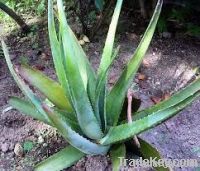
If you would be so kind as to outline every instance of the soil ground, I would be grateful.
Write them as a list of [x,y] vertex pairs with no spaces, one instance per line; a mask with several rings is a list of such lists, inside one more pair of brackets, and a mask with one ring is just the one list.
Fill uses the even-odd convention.
[[[11,171],[13,170],[26,171],[32,170],[34,164],[54,153],[66,145],[65,141],[60,136],[56,131],[48,126],[21,114],[21,113],[15,110],[4,111],[9,107],[8,102],[9,96],[23,96],[13,80],[5,63],[5,59],[1,57],[0,62],[0,153],[0,171]],[[134,81],[136,86],[136,95],[142,99],[142,108],[148,107],[161,100],[165,96],[169,96],[187,85],[192,80],[196,78],[195,69],[200,66],[200,40],[196,39],[179,37],[163,38],[155,37],[148,52],[136,78]],[[139,135],[154,145],[161,153],[163,157],[173,159],[186,159],[190,158],[197,159],[200,163],[200,99],[196,99],[191,105],[174,117],[159,126]],[[51,77],[55,79],[46,29],[43,24],[33,33],[27,36],[19,35],[10,35],[6,42],[10,48],[10,52],[13,62],[16,64],[20,62],[26,62],[35,67],[42,70]],[[134,51],[140,36],[132,33],[128,33],[124,35],[118,35],[118,39],[117,43],[121,46],[119,57],[114,63],[110,73],[109,84],[111,87],[119,76],[120,72]],[[80,171],[84,170],[89,171],[95,171],[93,170],[104,171],[111,170],[110,161],[108,157],[97,156],[95,157],[88,156],[67,170]],[[89,43],[84,46],[94,67],[98,66],[103,43],[104,39]],[[33,149],[29,152],[24,153],[23,157],[19,157],[14,154],[14,149],[16,142],[22,145],[28,141],[33,142]],[[194,168],[177,168],[174,170],[192,171]],[[139,78],[141,74],[145,76],[144,80]],[[126,170],[134,170],[132,167]]]

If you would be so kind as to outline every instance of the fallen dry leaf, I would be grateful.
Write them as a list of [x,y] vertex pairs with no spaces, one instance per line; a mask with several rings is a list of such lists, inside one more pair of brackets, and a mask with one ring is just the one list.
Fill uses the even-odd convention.
[[138,79],[144,81],[142,80],[146,80],[146,75],[139,73],[138,75]]
[[148,68],[150,65],[150,63],[145,59],[143,59],[142,64],[143,66]]
[[43,52],[40,56],[42,60],[46,60],[44,61],[49,60],[49,56],[45,53]]
[[158,97],[151,97],[151,100],[155,103],[153,104],[157,104],[161,102],[162,100],[162,98]]
[[42,71],[44,71],[45,67],[46,66],[37,64],[33,67],[36,69]]
[[165,93],[167,94],[164,94],[163,98],[164,100],[168,100],[171,96],[170,93]]

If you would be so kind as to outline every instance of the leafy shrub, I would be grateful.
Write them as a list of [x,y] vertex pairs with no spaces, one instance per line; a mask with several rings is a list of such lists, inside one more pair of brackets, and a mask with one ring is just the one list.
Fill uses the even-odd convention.
[[8,1],[3,0],[6,4],[7,5],[14,10],[20,14],[20,13],[24,13],[29,12],[30,14],[30,11],[38,15],[43,15],[46,10],[45,5],[45,0],[38,1],[34,0],[7,0]]
[[[125,157],[127,143],[131,141],[137,142],[138,149],[144,158],[157,157],[158,160],[161,155],[149,144],[141,139],[137,139],[136,135],[158,124],[175,115],[199,96],[200,84],[199,78],[186,88],[172,96],[171,98],[145,110],[138,111],[139,106],[134,103],[132,107],[132,119],[128,122],[124,119],[127,113],[123,109],[130,108],[130,103],[127,104],[125,99],[126,94],[147,50],[153,36],[160,13],[163,1],[159,0],[149,25],[139,45],[128,64],[125,67],[118,81],[110,91],[106,88],[108,71],[117,54],[118,49],[113,52],[114,41],[117,24],[123,1],[124,0],[117,0],[116,6],[108,33],[99,69],[97,74],[95,74],[84,52],[75,36],[69,26],[66,20],[62,0],[57,0],[59,28],[59,32],[56,31],[54,20],[52,0],[49,0],[48,15],[48,25],[50,42],[56,73],[58,77],[59,83],[52,80],[39,71],[35,70],[28,66],[13,66],[10,59],[6,45],[2,39],[2,44],[7,63],[11,73],[24,94],[28,97],[29,101],[23,100],[16,97],[12,97],[9,102],[13,107],[26,114],[57,128],[57,129],[70,145],[36,166],[35,170],[40,171],[49,170],[47,171],[61,170],[72,165],[87,154],[94,155],[101,155],[110,154],[113,165],[113,170],[119,170],[120,165],[119,161],[119,157]],[[39,99],[28,86],[30,85],[35,87],[53,104],[46,103],[46,99]],[[163,167],[162,170],[169,170]],[[131,140],[133,136],[135,140]],[[134,98],[133,101],[138,101]]]
[[192,23],[188,23],[187,25],[187,29],[186,33],[191,36],[200,37],[200,26],[196,25]]
[[161,17],[160,18],[157,25],[157,29],[159,33],[163,33],[163,32],[167,31],[167,22],[165,18]]

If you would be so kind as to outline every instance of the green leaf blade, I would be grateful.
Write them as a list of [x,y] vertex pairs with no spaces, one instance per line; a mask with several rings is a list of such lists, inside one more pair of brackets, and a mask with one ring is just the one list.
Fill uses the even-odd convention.
[[[9,104],[13,107],[21,112],[26,115],[29,116],[33,117],[33,118],[43,122],[49,125],[54,127],[53,123],[48,120],[38,111],[34,105],[29,102],[16,97],[11,97],[9,100]],[[57,117],[60,117],[74,130],[79,133],[83,133],[82,132],[79,126],[73,116],[72,118],[71,115],[68,113],[63,113],[59,111],[58,110],[59,116]]]
[[[159,18],[162,6],[163,0],[158,0],[158,2],[154,12],[153,16],[145,33],[139,45],[130,61],[125,68],[119,79],[115,85],[114,86],[107,98],[107,105],[106,103],[108,116],[107,115],[108,120],[107,121],[110,126],[115,125],[117,124],[122,107],[126,93],[131,83],[132,79],[135,75],[148,48],[154,33],[158,19]],[[115,99],[115,103],[113,103],[113,99]]]
[[56,106],[61,109],[64,109],[68,111],[68,112],[72,112],[73,110],[69,101],[65,95],[65,93],[62,87],[55,81],[51,79],[46,76],[41,72],[30,67],[26,66],[22,66],[18,68],[20,76],[22,76],[27,82],[35,87],[41,92]]
[[125,144],[121,143],[123,144],[118,144],[113,146],[110,151],[110,155],[112,164],[112,170],[115,171],[119,171],[120,169],[121,164],[120,162],[120,158],[125,158],[126,156],[126,149]]
[[85,156],[85,154],[73,147],[69,145],[70,146],[68,146],[57,153],[51,156],[47,159],[36,165],[35,170],[36,171],[58,171],[62,170],[71,166]]
[[68,92],[67,93],[68,88],[68,84],[67,82],[65,73],[63,63],[62,55],[59,46],[60,48],[60,43],[59,43],[56,31],[55,23],[54,18],[53,9],[53,5],[52,0],[48,0],[48,28],[50,44],[53,58],[55,69],[56,69],[56,73],[58,77],[58,79],[62,86],[66,91],[65,90],[66,95],[68,95],[67,97],[69,97]]
[[[150,144],[144,140],[140,138],[139,139],[140,144],[140,148],[139,150],[142,155],[144,159],[146,159],[150,160],[151,158],[154,159],[155,157],[155,161],[158,161],[159,159],[163,159],[162,158],[158,150]],[[159,167],[155,167],[153,168],[157,171],[171,171],[171,169],[166,167],[161,166]]]
[[98,154],[102,155],[106,154],[109,148],[109,146],[104,146],[97,144],[96,144],[85,138],[73,130],[71,128],[60,116],[59,118],[57,112],[44,105],[45,106],[43,106],[49,117],[55,126],[66,140],[73,146],[78,149],[84,153],[94,155],[98,155]]
[[100,139],[103,135],[102,130],[101,132],[100,122],[98,122],[99,115],[98,117],[96,117],[89,99],[87,91],[88,77],[87,72],[87,68],[88,66],[86,61],[84,57],[82,56],[77,56],[77,52],[80,51],[80,47],[77,46],[77,40],[73,38],[73,33],[69,27],[69,26],[65,17],[65,14],[63,6],[62,0],[57,0],[59,20],[60,20],[60,31],[64,53],[64,64],[66,76],[67,79],[69,84],[69,88],[70,94],[72,97],[72,101],[74,109],[76,113],[79,124],[82,130],[89,138],[94,139]]
[[191,103],[192,101],[198,97],[199,97],[200,93],[197,92],[197,93],[188,98],[176,105],[168,108],[164,110],[159,111],[155,113],[150,114],[147,116],[141,119],[135,121],[130,124],[131,123],[124,124],[118,125],[120,126],[111,127],[111,128],[106,136],[100,140],[100,144],[104,145],[109,144],[117,143],[118,142],[123,141],[136,135],[142,132],[155,126],[156,125],[160,124],[167,119],[175,115],[176,114]]
[[160,103],[149,108],[138,112],[133,115],[133,119],[136,120],[137,120],[149,115],[149,114],[164,110],[170,107],[174,106],[179,103],[198,92],[200,89],[200,78],[198,78],[198,79],[194,81],[189,85],[182,90],[178,92],[171,97],[167,100],[163,101]]
[[34,105],[29,102],[26,101],[16,97],[11,97],[9,100],[9,104],[16,109],[25,114],[28,116],[34,117],[33,118],[41,121],[45,123],[49,124],[48,122],[42,114],[36,109]]
[[7,64],[11,74],[18,85],[19,87],[22,91],[30,100],[41,114],[44,116],[47,121],[49,121],[49,119],[46,113],[43,109],[42,107],[41,100],[37,97],[36,96],[29,87],[19,76],[17,72],[18,72],[17,68],[14,69],[14,67],[11,61],[6,44],[5,43],[3,40],[1,40],[2,46],[6,61]]
[[[103,51],[102,57],[98,71],[98,76],[96,84],[95,97],[95,113],[99,113],[96,115],[100,115],[101,122],[103,126],[103,129],[106,129],[107,125],[106,116],[106,97],[104,96],[107,96],[105,92],[107,80],[107,74],[110,67],[113,62],[119,51],[119,46],[115,51],[113,55],[113,51],[115,36],[118,22],[122,6],[123,0],[118,0],[114,11],[112,19],[107,36],[105,44]],[[99,108],[103,108],[105,110],[103,110]],[[98,105],[100,104],[101,106]]]
[[101,75],[105,73],[107,69],[110,65],[112,61],[112,56],[114,43],[116,31],[117,26],[119,18],[120,13],[121,11],[123,0],[117,0],[117,3],[115,9],[109,29],[106,40],[103,52],[101,62],[99,68],[99,72],[98,70],[99,75]]

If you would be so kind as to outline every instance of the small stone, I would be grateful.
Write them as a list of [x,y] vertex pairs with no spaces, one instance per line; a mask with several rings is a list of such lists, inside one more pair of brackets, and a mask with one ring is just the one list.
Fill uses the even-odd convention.
[[47,143],[43,143],[43,147],[47,147],[49,145]]
[[44,138],[41,136],[39,136],[38,139],[38,144],[40,144],[44,143]]
[[21,167],[21,166],[17,166],[16,169],[16,171],[20,171],[24,169]]
[[172,34],[168,32],[163,32],[162,35],[163,38],[168,38],[168,39],[172,37]]
[[48,60],[49,58],[46,53],[43,52],[41,55],[41,59],[44,60]]
[[9,144],[7,143],[3,143],[1,146],[1,148],[2,152],[6,153],[9,149]]
[[84,40],[79,40],[79,44],[82,45],[86,44],[85,43]]
[[84,35],[83,40],[84,42],[89,43],[90,41],[88,37]]
[[23,155],[23,148],[20,143],[17,143],[14,148],[14,152],[16,156],[22,157]]
[[127,37],[130,41],[137,40],[138,40],[139,37],[137,37],[139,36],[134,33],[127,33]]
[[189,144],[194,145],[195,143],[195,141],[193,140],[189,140],[188,142]]
[[156,84],[154,85],[160,85],[160,82],[158,81],[154,83]]
[[96,50],[94,53],[95,55],[99,55],[99,54]]

